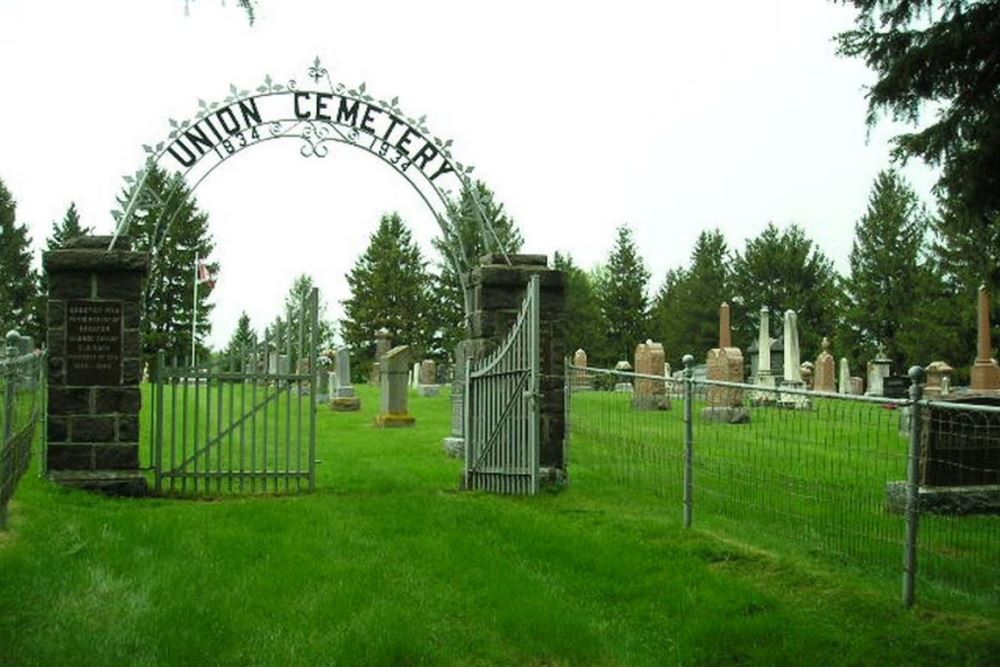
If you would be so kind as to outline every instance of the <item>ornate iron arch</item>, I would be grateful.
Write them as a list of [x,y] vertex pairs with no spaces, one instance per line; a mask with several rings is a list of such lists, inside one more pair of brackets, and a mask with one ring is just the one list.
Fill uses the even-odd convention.
[[[475,167],[454,160],[451,150],[452,140],[442,140],[427,129],[425,116],[412,117],[400,109],[398,96],[387,100],[373,98],[364,82],[353,87],[333,82],[318,56],[306,70],[311,86],[302,88],[294,78],[278,84],[269,74],[260,85],[251,90],[231,85],[228,96],[217,102],[198,101],[198,111],[189,120],[169,120],[171,128],[167,138],[154,145],[143,145],[147,160],[137,173],[124,177],[128,194],[121,209],[111,212],[117,222],[112,244],[128,230],[134,216],[153,196],[145,187],[147,177],[155,166],[175,176],[162,210],[169,211],[172,199],[186,186],[191,194],[220,165],[248,148],[277,139],[299,139],[299,153],[305,158],[326,158],[331,144],[349,145],[375,156],[404,178],[427,205],[442,231],[451,264],[465,286],[461,267],[469,265],[458,232],[448,217],[457,193],[468,192],[476,206],[484,248],[506,255],[506,250],[485,216],[470,177]],[[154,227],[153,268],[173,219],[159,219]],[[467,316],[470,304],[466,298]]]

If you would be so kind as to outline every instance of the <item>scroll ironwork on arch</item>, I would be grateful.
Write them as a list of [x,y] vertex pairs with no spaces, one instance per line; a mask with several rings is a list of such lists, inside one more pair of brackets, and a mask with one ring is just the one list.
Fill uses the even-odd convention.
[[[246,89],[231,84],[228,96],[218,101],[198,100],[198,110],[189,120],[169,120],[170,130],[165,140],[142,146],[146,154],[145,164],[137,173],[125,177],[128,195],[121,209],[113,212],[117,224],[114,239],[127,232],[132,219],[152,195],[145,189],[146,178],[154,167],[176,175],[160,210],[171,211],[170,200],[186,187],[192,193],[218,166],[245,150],[275,139],[298,140],[301,157],[323,159],[336,144],[354,147],[375,156],[403,177],[427,205],[440,226],[451,262],[461,278],[460,267],[469,265],[459,236],[449,218],[449,209],[463,191],[468,191],[476,205],[484,248],[507,254],[484,214],[470,176],[475,168],[454,159],[451,149],[452,141],[439,138],[428,130],[425,116],[414,117],[401,110],[398,97],[377,100],[363,83],[353,87],[334,82],[318,57],[307,69],[308,82],[302,85],[294,78],[281,83],[267,75],[259,86]],[[155,222],[153,263],[173,220],[162,219]]]

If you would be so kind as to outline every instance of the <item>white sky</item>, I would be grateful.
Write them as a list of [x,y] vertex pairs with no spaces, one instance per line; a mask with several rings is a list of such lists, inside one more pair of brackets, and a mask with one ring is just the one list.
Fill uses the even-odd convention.
[[[630,223],[657,286],[667,270],[686,261],[699,230],[718,226],[737,249],[768,224],[800,223],[842,270],[873,178],[888,162],[889,125],[877,127],[866,144],[864,86],[873,79],[862,63],[835,57],[832,35],[852,25],[853,11],[825,0],[718,0],[714,2],[506,2],[494,5],[457,1],[345,3],[298,0],[264,0],[252,29],[234,1],[196,0],[186,18],[183,0],[0,0],[0,175],[18,202],[18,221],[28,224],[37,248],[74,199],[85,223],[110,234],[111,214],[123,174],[134,172],[144,158],[140,145],[167,139],[167,118],[191,118],[200,99],[222,100],[232,83],[250,89],[270,73],[276,80],[306,79],[306,68],[318,54],[336,81],[366,84],[376,98],[399,96],[405,112],[427,116],[431,132],[454,141],[454,158],[473,165],[519,223],[529,252],[569,251],[584,268],[601,261],[611,246],[617,224]],[[381,212],[399,210],[428,256],[437,225],[409,185],[381,162],[353,148],[336,145],[325,160],[301,158],[296,140],[257,146],[224,163],[195,193],[210,217],[220,267],[212,343],[225,344],[243,308],[260,328],[275,317],[294,275],[312,273],[335,318],[348,291],[344,276],[366,245]],[[934,174],[915,163],[904,172],[927,202]]]

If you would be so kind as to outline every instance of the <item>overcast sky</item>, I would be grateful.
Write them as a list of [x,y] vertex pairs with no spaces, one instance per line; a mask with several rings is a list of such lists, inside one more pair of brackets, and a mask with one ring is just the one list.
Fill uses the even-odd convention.
[[[145,158],[140,145],[166,140],[169,118],[192,118],[199,99],[222,100],[233,83],[249,89],[265,78],[306,80],[306,68],[318,54],[336,81],[366,84],[376,98],[400,97],[403,109],[414,117],[426,114],[431,132],[454,141],[454,158],[473,165],[519,223],[529,252],[568,251],[588,269],[605,258],[618,224],[630,224],[657,286],[668,269],[686,261],[699,230],[718,226],[736,249],[770,222],[801,225],[842,270],[875,173],[888,165],[890,125],[879,126],[866,140],[864,87],[873,77],[861,62],[835,57],[832,36],[853,24],[853,11],[823,0],[721,0],[714,2],[505,2],[492,8],[466,1],[344,3],[298,0],[263,0],[253,28],[233,1],[195,0],[186,17],[183,0],[0,0],[0,175],[18,202],[18,221],[28,224],[37,248],[74,200],[85,223],[107,234],[122,175],[134,172]],[[295,274],[313,274],[335,318],[348,291],[344,275],[365,247],[381,213],[398,209],[430,259],[436,224],[420,199],[392,169],[357,149],[337,145],[324,160],[302,158],[295,140],[256,145],[225,163],[201,184],[195,196],[209,215],[221,270],[215,300],[213,344],[225,344],[242,309],[261,328],[273,319]],[[934,174],[916,163],[904,172],[927,203]]]

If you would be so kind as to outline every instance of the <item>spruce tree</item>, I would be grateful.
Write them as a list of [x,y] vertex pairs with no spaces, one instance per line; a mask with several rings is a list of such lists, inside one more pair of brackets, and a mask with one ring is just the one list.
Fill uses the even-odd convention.
[[646,340],[651,334],[647,291],[650,274],[635,246],[632,230],[623,224],[616,231],[617,236],[615,244],[603,269],[601,278],[597,286],[597,299],[603,317],[609,354],[619,360],[631,360],[637,344]]
[[883,171],[876,177],[869,199],[867,210],[855,226],[855,236],[850,256],[850,273],[843,283],[846,300],[845,344],[856,365],[872,358],[881,346],[901,370],[907,367],[914,352],[905,346],[904,331],[920,327],[920,314],[930,307],[919,298],[918,287],[923,288],[921,272],[927,220],[915,194],[895,171]]
[[[169,176],[161,169],[151,166],[145,182],[145,194],[132,219],[129,234],[136,250],[150,252],[151,260],[149,273],[146,279],[142,307],[142,330],[144,351],[147,361],[154,364],[157,351],[164,350],[168,359],[190,360],[193,313],[196,255],[214,274],[219,266],[209,261],[214,245],[208,227],[208,215],[199,210],[197,202],[179,175]],[[196,331],[196,353],[199,359],[207,359],[207,349],[202,342],[211,331],[210,315],[214,307],[210,299],[215,285],[203,282],[198,285],[198,315]],[[124,204],[126,197],[124,192],[118,203]]]
[[805,234],[801,227],[793,224],[781,232],[774,224],[770,223],[758,237],[748,240],[742,253],[736,253],[732,262],[733,326],[735,339],[748,343],[757,338],[760,308],[765,305],[780,324],[783,313],[790,309],[796,311],[802,361],[813,358],[819,353],[821,340],[839,329],[840,298],[839,278],[830,260]]
[[353,352],[353,359],[358,361],[351,367],[356,377],[366,377],[374,360],[376,333],[383,328],[388,330],[395,345],[410,345],[416,359],[432,348],[434,328],[433,312],[435,304],[430,292],[431,279],[420,251],[398,213],[383,215],[376,230],[370,237],[369,245],[346,276],[352,296],[343,301],[344,316],[340,323],[341,337]]
[[248,314],[244,311],[242,311],[238,321],[237,327],[233,334],[227,347],[227,354],[234,359],[243,359],[253,347],[254,332],[251,326]]
[[53,250],[62,247],[64,243],[76,237],[86,235],[91,233],[92,229],[81,225],[80,218],[74,202],[71,202],[62,220],[58,222],[53,222],[51,234],[47,240],[47,250]]
[[32,267],[31,241],[26,225],[18,225],[16,221],[16,202],[2,180],[0,180],[0,337],[11,330],[16,330],[22,335],[33,336],[38,347],[43,344],[38,311],[38,274]]
[[[290,313],[291,319],[291,332],[293,343],[292,363],[297,363],[297,355],[300,327],[304,337],[303,344],[305,350],[310,345],[309,334],[310,321],[301,322],[303,315],[302,306],[303,302],[308,305],[308,299],[315,285],[314,279],[309,274],[300,274],[294,280],[285,298],[284,307],[280,317],[287,320]],[[317,345],[319,350],[329,347],[333,341],[333,324],[327,319],[326,305],[321,292],[317,317]],[[283,336],[285,329],[279,323],[277,329]]]
[[566,351],[570,354],[581,348],[585,350],[588,356],[588,363],[592,365],[613,363],[607,351],[602,315],[595,294],[595,288],[588,273],[576,266],[570,254],[556,252],[554,258],[554,268],[566,272],[565,312],[564,316]]
[[473,190],[463,190],[459,202],[449,207],[448,216],[454,236],[450,237],[439,236],[432,241],[433,247],[438,251],[437,274],[434,279],[435,313],[437,319],[438,339],[441,356],[451,356],[458,342],[467,337],[465,318],[465,297],[462,292],[461,281],[455,266],[459,265],[459,272],[466,273],[479,264],[480,259],[487,251],[487,244],[483,237],[483,217],[497,237],[490,238],[490,248],[499,244],[508,254],[519,252],[523,244],[523,239],[515,221],[505,213],[503,205],[496,201],[494,194],[482,181],[476,181]]

